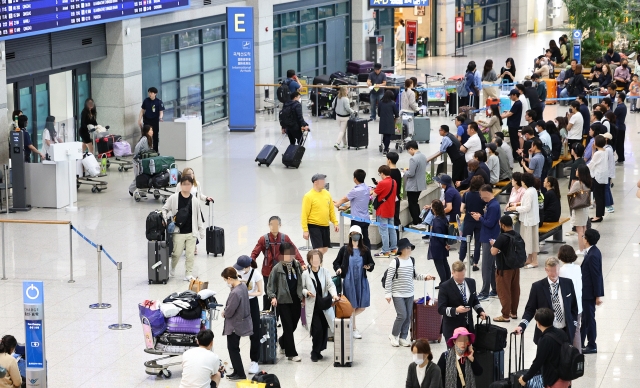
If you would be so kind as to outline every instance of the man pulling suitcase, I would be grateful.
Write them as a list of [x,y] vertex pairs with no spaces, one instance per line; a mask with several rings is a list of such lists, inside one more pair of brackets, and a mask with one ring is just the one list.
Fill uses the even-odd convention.
[[303,131],[309,131],[309,125],[304,119],[302,111],[301,96],[299,92],[294,92],[290,94],[291,100],[285,103],[279,114],[279,119],[283,134],[287,133],[291,145],[302,144]]

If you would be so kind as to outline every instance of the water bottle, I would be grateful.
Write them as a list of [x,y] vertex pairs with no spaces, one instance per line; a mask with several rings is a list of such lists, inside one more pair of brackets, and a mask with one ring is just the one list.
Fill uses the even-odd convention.
[[201,317],[202,323],[204,324],[205,328],[206,329],[210,329],[210,322],[207,318],[207,312],[206,310],[202,310]]

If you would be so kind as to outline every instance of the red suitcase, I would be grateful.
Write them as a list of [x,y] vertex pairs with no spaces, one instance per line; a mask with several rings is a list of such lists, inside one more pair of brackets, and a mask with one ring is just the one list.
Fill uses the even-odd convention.
[[500,108],[500,100],[499,98],[495,98],[489,97],[486,101],[486,107],[488,110],[490,106],[493,105],[498,105]]
[[424,283],[424,297],[416,300],[414,300],[412,317],[410,330],[411,340],[413,341],[419,338],[440,342],[441,338],[442,317],[439,313],[437,299],[435,299],[435,279],[433,282],[433,290],[431,296],[434,302],[433,305],[424,302],[427,294],[426,289],[426,280]]

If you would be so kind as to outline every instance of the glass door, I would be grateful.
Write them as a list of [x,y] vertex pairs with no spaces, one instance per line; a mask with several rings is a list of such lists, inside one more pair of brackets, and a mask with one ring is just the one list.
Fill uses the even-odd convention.
[[[14,96],[16,109],[20,109],[28,118],[28,127],[27,129],[30,134],[33,145],[38,149],[42,149],[42,135],[47,117],[50,115],[49,76],[44,76],[25,80],[14,83]],[[33,162],[37,161],[34,156]]]
[[74,102],[75,132],[74,138],[78,139],[78,133],[77,129],[80,128],[81,113],[84,108],[85,100],[91,97],[90,66],[86,65],[74,69],[73,74]]

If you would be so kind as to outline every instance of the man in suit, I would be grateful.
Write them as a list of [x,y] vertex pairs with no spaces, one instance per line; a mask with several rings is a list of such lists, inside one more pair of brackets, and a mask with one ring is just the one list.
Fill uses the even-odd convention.
[[[534,317],[536,310],[540,308],[549,308],[554,310],[554,317],[553,326],[564,331],[569,338],[574,338],[577,325],[577,320],[578,312],[577,301],[573,282],[569,279],[559,277],[559,267],[560,261],[555,257],[550,257],[545,264],[545,270],[547,277],[532,284],[531,290],[529,296],[521,322],[514,331],[517,334],[522,334]],[[533,340],[536,345],[541,335],[540,328],[536,327]]]
[[405,147],[409,154],[412,156],[409,163],[409,168],[405,170],[404,179],[405,177],[405,188],[407,195],[409,209],[412,221],[412,227],[417,228],[425,228],[420,217],[420,207],[418,201],[421,192],[426,189],[426,172],[427,160],[426,156],[419,151],[417,142],[412,140],[407,143]]
[[[602,267],[602,255],[600,249],[595,245],[599,241],[600,235],[598,231],[594,229],[588,229],[583,235],[586,245],[585,254],[581,269],[583,286],[582,301],[583,309],[581,326],[582,354],[590,354],[597,353],[597,347],[596,340],[597,332],[595,316],[595,312],[596,306],[603,304],[601,299],[604,295],[604,291]],[[585,339],[588,339],[588,345],[585,346]]]
[[466,267],[462,261],[457,261],[452,264],[452,277],[440,284],[438,296],[438,311],[443,317],[442,329],[445,341],[446,343],[453,334],[454,330],[459,327],[464,327],[471,333],[475,333],[472,309],[484,320],[488,317],[481,305],[476,292],[476,284],[474,279],[465,277]]

